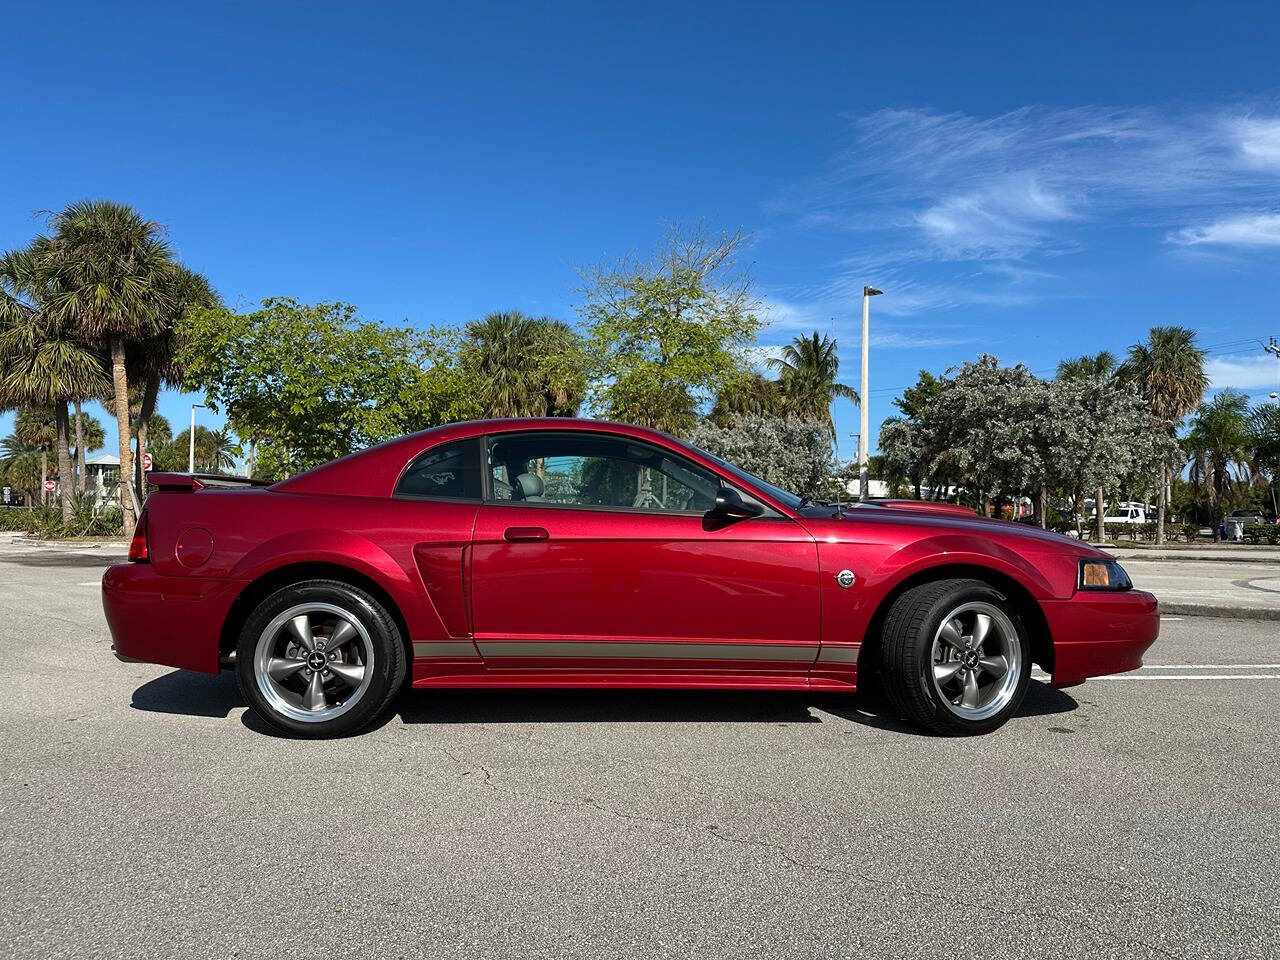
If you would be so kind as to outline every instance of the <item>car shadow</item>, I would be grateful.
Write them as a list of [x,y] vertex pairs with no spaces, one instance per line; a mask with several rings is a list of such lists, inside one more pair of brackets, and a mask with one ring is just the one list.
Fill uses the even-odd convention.
[[233,672],[224,672],[216,676],[183,670],[175,670],[143,684],[134,690],[131,703],[133,709],[151,712],[204,717],[227,717],[232,710],[248,705],[240,693]]
[[[397,699],[394,710],[365,731],[381,727],[397,714],[405,724],[547,723],[752,723],[799,724],[822,723],[822,712],[887,732],[915,736],[931,735],[897,717],[877,690],[851,694],[778,691],[579,689],[521,689],[405,690]],[[133,693],[131,707],[142,711],[215,718],[227,717],[233,710],[247,706],[230,671],[214,676],[177,670],[142,684]],[[1079,703],[1067,693],[1033,680],[1017,717],[1049,716],[1074,711]],[[243,714],[244,725],[257,732],[278,736],[279,732],[260,721],[250,710]]]
[[[814,699],[813,705],[827,712],[866,726],[891,732],[919,736],[934,736],[931,733],[904,721],[898,716],[879,690],[872,688],[854,695],[826,694]],[[1053,688],[1032,678],[1029,682],[1026,697],[1013,719],[1056,715],[1073,711],[1080,705],[1072,696],[1060,689]]]
[[810,693],[782,691],[610,689],[473,689],[408,691],[397,703],[399,714],[405,723],[450,724],[483,723],[741,722],[754,723],[817,723],[822,721],[808,711],[814,699]]

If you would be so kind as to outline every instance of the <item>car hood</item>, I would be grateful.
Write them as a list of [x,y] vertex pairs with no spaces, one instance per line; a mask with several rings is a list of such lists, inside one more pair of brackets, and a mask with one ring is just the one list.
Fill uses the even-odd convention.
[[912,533],[921,538],[936,534],[961,534],[1002,541],[1016,549],[1016,545],[1038,552],[1062,551],[1082,556],[1108,556],[1102,550],[1068,536],[1027,524],[981,517],[968,508],[956,504],[936,503],[928,501],[877,501],[853,505],[846,512],[843,520],[833,518],[830,522],[835,529],[824,529],[823,533],[839,535],[839,524],[863,520],[876,521],[913,528]]

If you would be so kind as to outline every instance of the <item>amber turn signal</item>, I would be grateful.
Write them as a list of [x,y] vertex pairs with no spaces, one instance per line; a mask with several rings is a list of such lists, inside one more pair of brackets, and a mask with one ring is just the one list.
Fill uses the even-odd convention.
[[1114,561],[1081,560],[1079,587],[1086,590],[1126,590],[1132,588],[1132,583],[1127,574],[1119,564]]

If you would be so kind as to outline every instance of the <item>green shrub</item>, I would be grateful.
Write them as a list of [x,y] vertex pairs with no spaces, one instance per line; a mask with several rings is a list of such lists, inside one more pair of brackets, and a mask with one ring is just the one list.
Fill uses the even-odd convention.
[[1280,526],[1273,524],[1259,524],[1245,527],[1243,532],[1245,540],[1251,544],[1266,545],[1274,545],[1280,543]]
[[57,539],[80,536],[115,536],[120,534],[124,516],[120,508],[112,507],[99,514],[95,512],[95,505],[90,497],[77,497],[73,503],[72,516],[64,522],[60,506],[49,505],[18,509],[0,509],[0,532],[25,532],[44,539]]
[[34,528],[33,511],[29,508],[11,508],[7,509],[0,509],[0,531],[14,531],[31,532]]

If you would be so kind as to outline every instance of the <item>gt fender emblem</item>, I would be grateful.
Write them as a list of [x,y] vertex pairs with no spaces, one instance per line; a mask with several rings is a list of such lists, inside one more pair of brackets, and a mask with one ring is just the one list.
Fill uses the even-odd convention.
[[853,572],[848,569],[842,569],[836,576],[836,580],[839,586],[846,589],[854,585],[856,578]]

